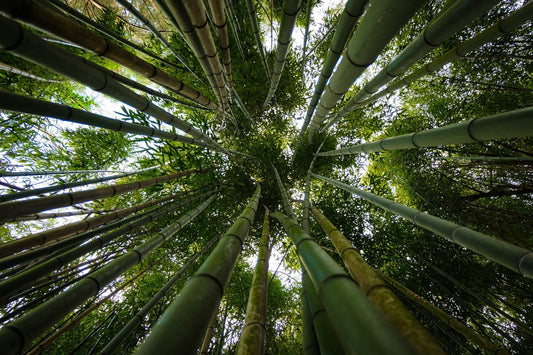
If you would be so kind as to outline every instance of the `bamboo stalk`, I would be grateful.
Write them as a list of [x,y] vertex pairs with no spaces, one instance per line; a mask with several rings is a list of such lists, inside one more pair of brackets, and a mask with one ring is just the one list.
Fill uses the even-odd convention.
[[152,297],[131,319],[127,324],[123,326],[120,330],[107,344],[99,353],[101,355],[108,354],[112,354],[113,352],[139,324],[141,324],[144,319],[150,311],[167,293],[174,285],[190,268],[194,263],[213,243],[219,239],[217,236],[207,243],[203,248],[190,258],[188,262],[180,268],[178,272],[172,276],[158,292],[152,296]]
[[373,63],[380,52],[425,1],[421,0],[406,0],[401,2],[394,0],[370,0],[367,10],[361,19],[360,23],[349,42],[345,53],[335,72],[332,76],[318,105],[314,116],[309,127],[309,140],[311,141],[315,131],[324,120],[326,116],[366,68]]
[[0,329],[0,344],[4,354],[16,354],[20,352],[35,339],[78,306],[94,295],[105,286],[133,266],[137,264],[155,249],[161,246],[165,241],[173,236],[184,226],[200,213],[214,200],[215,196],[212,197],[180,218],[177,222],[158,233],[139,246],[121,256],[97,271],[88,275],[72,287]]
[[251,287],[249,293],[244,326],[240,336],[236,354],[240,355],[249,354],[264,354],[264,345],[266,337],[267,292],[268,288],[268,267],[272,244],[269,242],[270,238],[269,211],[265,206],[265,215],[263,225],[262,236],[259,243],[258,252],[258,256]]
[[213,315],[217,309],[237,258],[253,221],[259,200],[261,189],[259,184],[252,198],[237,220],[220,240],[215,248],[193,277],[188,281],[179,294],[152,329],[150,335],[135,353],[137,354],[162,354],[193,353],[198,350]]
[[254,5],[253,0],[246,0],[246,4],[249,16],[252,26],[252,30],[253,30],[256,43],[261,59],[263,67],[267,76],[267,79],[270,83],[271,79],[271,74],[267,63],[265,54],[261,38],[256,16],[256,10]]
[[209,169],[192,169],[185,171],[130,183],[114,185],[94,189],[62,194],[35,199],[20,201],[0,203],[0,223],[4,223],[12,218],[56,208],[74,205],[82,202],[111,197],[120,194],[137,190],[193,174],[206,172]]
[[508,352],[503,348],[493,343],[473,330],[469,327],[447,313],[421,297],[400,283],[390,277],[379,270],[374,271],[385,281],[405,296],[413,301],[440,319],[450,327],[467,338],[470,341],[478,346],[489,354],[508,354]]
[[0,245],[0,257],[5,257],[27,248],[38,245],[42,245],[54,239],[62,239],[73,234],[83,231],[92,229],[107,222],[123,217],[143,209],[175,198],[184,194],[181,192],[176,194],[164,197],[144,203],[127,208],[112,212],[108,214],[84,220],[48,230],[10,241]]
[[398,330],[407,341],[416,349],[418,354],[444,354],[444,352],[435,341],[430,333],[426,330],[403,304],[375,273],[371,266],[366,263],[366,262],[346,238],[322,213],[313,206],[311,208],[313,215],[335,246],[337,252],[342,259],[350,274],[358,284],[360,288],[368,298],[376,307]]
[[376,141],[355,145],[327,152],[318,153],[317,156],[328,156],[377,152],[439,146],[444,145],[471,143],[482,141],[495,140],[500,139],[533,136],[533,120],[530,119],[533,112],[533,107],[530,107],[474,119],[433,129],[381,139]]
[[342,345],[346,353],[351,354],[357,353],[380,354],[411,354],[413,350],[368,301],[353,281],[319,245],[293,221],[279,211],[272,214],[282,225],[295,246],[304,266],[308,272],[320,300],[323,304]]
[[3,15],[16,17],[28,24],[46,32],[59,37],[118,63],[157,83],[162,85],[187,98],[211,109],[215,110],[219,109],[217,105],[197,91],[151,64],[132,54],[97,34],[77,23],[73,20],[62,14],[44,5],[34,1],[13,0],[0,6],[0,11]]
[[384,209],[400,216],[415,224],[436,234],[448,240],[482,255],[504,266],[529,278],[533,278],[533,251],[528,250],[494,238],[470,229],[389,200],[374,194],[316,174],[312,174],[313,177],[320,179],[349,192],[356,194],[367,201],[371,202]]

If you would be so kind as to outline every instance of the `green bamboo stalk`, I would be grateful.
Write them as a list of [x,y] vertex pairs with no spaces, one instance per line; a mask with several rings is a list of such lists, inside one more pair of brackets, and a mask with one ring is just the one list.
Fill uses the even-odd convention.
[[7,71],[5,72],[11,73],[29,78],[40,81],[51,83],[56,83],[63,82],[60,80],[46,79],[28,72],[9,65],[4,63],[0,63],[0,70]]
[[[149,167],[151,168],[142,169],[137,171],[124,173],[122,174],[98,178],[75,182],[67,183],[40,188],[29,190],[19,192],[6,195],[0,195],[0,202],[5,202],[14,200],[26,197],[34,196],[46,193],[63,190],[74,187],[85,186],[92,184],[118,179],[120,178],[138,174],[147,171],[153,170],[161,166]],[[0,108],[2,108],[2,96],[2,91],[0,91]]]
[[252,30],[253,30],[256,43],[262,62],[262,64],[267,75],[267,79],[270,83],[271,79],[271,74],[267,63],[265,54],[257,21],[256,14],[256,10],[254,5],[253,0],[246,0],[246,4],[249,16],[252,26]]
[[194,263],[213,243],[220,238],[215,237],[205,245],[202,249],[192,256],[186,264],[182,266],[178,272],[172,276],[158,292],[152,296],[152,297],[133,317],[127,324],[123,326],[120,330],[107,344],[99,353],[101,355],[108,354],[112,354],[113,352],[139,324],[141,324],[145,317],[150,311],[166,294],[174,285],[190,268]]
[[270,242],[269,210],[265,206],[265,215],[263,225],[262,236],[259,243],[258,258],[252,282],[250,289],[246,311],[245,322],[242,332],[241,332],[236,354],[240,355],[249,354],[264,354],[264,344],[266,336],[267,293],[268,287],[268,267],[272,244]]
[[424,0],[408,0],[399,2],[395,0],[371,0],[363,17],[349,42],[344,56],[331,78],[319,103],[309,128],[309,139],[312,140],[315,131],[325,119],[327,115],[365,69],[374,62],[379,53],[424,2]]
[[302,208],[303,212],[302,220],[301,225],[304,231],[309,234],[310,232],[310,220],[309,216],[310,202],[311,173],[315,163],[317,157],[325,141],[322,141],[314,155],[309,166],[306,176],[305,182],[304,199]]
[[94,213],[99,214],[103,213],[103,211],[88,210],[86,211],[72,211],[52,213],[48,213],[36,214],[28,215],[16,218],[13,222],[19,222],[36,220],[51,219],[66,217],[81,215],[90,214]]
[[[522,6],[522,7],[470,39],[459,44],[442,55],[439,56],[421,68],[406,76],[393,82],[384,89],[361,103],[351,103],[344,106],[343,111],[343,115],[353,111],[358,108],[365,106],[375,101],[389,93],[392,93],[427,75],[435,72],[447,64],[466,56],[483,45],[494,41],[503,35],[514,31],[525,23],[530,21],[533,16],[533,3],[528,3]],[[328,129],[344,116],[339,113],[332,118],[324,129]]]
[[243,51],[242,44],[239,37],[239,33],[241,30],[239,24],[239,23],[233,9],[232,2],[228,0],[224,0],[225,6],[226,9],[229,16],[229,24],[231,28],[234,35],[237,46],[241,56],[246,63],[246,58]]
[[[302,282],[302,308],[303,338],[303,348],[302,352],[306,355],[319,355],[320,351],[311,313],[307,293],[304,287]],[[308,272],[306,272],[304,267],[302,267],[302,280],[303,282],[304,275]]]
[[217,312],[214,313],[202,342],[202,345],[199,352],[201,355],[205,355],[209,354],[209,349],[213,334],[215,326],[217,322],[217,317],[219,313],[218,309]]
[[500,1],[496,0],[481,1],[475,0],[458,0],[441,12],[436,18],[432,20],[424,30],[395,58],[346,103],[343,108],[339,111],[338,116],[342,117],[346,114],[345,107],[359,104],[376,92],[390,81],[403,74],[413,66],[416,62],[424,57],[431,51],[439,46],[470,23],[483,14]]
[[371,266],[367,264],[358,252],[345,237],[322,213],[312,206],[311,210],[315,218],[319,223],[328,237],[330,238],[343,261],[350,274],[358,284],[360,288],[379,311],[388,319],[419,354],[444,354],[444,352],[435,341],[432,336],[418,321],[414,316],[376,274]]
[[316,83],[314,92],[308,107],[305,119],[299,134],[295,150],[297,149],[306,130],[310,120],[325,88],[326,84],[331,76],[334,68],[358,20],[363,13],[366,4],[369,0],[348,0],[337,24],[334,36],[317,83]]
[[312,321],[316,334],[320,351],[320,354],[329,354],[333,355],[345,353],[326,311],[320,300],[318,295],[314,288],[312,281],[307,272],[302,274],[302,286],[306,291],[306,298],[307,298]]
[[213,251],[195,274],[186,284],[180,293],[168,308],[153,328],[150,335],[138,349],[136,354],[162,354],[193,353],[197,351],[201,343],[210,321],[217,309],[237,258],[253,221],[259,200],[261,189],[259,185],[250,201],[237,220],[221,239]]
[[471,143],[483,141],[531,136],[533,135],[533,120],[530,119],[533,112],[533,107],[530,107],[474,119],[433,129],[381,139],[376,141],[355,145],[336,150],[326,152],[318,153],[319,156],[328,156],[377,152],[439,146],[445,145]]
[[455,318],[426,300],[389,276],[378,270],[374,271],[385,281],[405,296],[413,301],[440,319],[446,324],[453,329],[464,336],[470,341],[478,346],[489,354],[508,354],[508,352],[503,348],[493,343],[473,330],[469,327]]
[[[9,17],[15,17],[27,24],[82,47],[96,54],[107,58],[130,69],[139,74],[151,80],[172,90],[178,94],[212,110],[220,110],[220,108],[208,98],[189,86],[146,61],[138,57],[87,28],[65,15],[45,5],[32,0],[14,0],[9,3],[5,2],[0,5],[0,12]],[[57,6],[62,5],[60,1],[53,1]]]
[[13,218],[55,208],[70,206],[87,201],[91,201],[137,190],[193,174],[205,172],[209,169],[191,169],[185,171],[130,183],[114,185],[99,188],[68,193],[28,200],[0,203],[0,224]]
[[184,67],[200,81],[202,80],[187,64],[180,54],[174,49],[164,37],[146,17],[136,8],[127,0],[116,0],[119,4],[129,11],[133,16],[146,26],[149,30],[166,48],[172,52],[172,53]]
[[369,302],[353,281],[321,247],[290,218],[278,211],[272,214],[283,226],[295,246],[304,266],[309,274],[313,284],[343,347],[346,353],[351,354],[357,353],[374,354],[411,354],[413,350],[390,325],[383,317]]
[[224,11],[224,7],[223,0],[209,0],[208,2],[213,19],[214,24],[217,29],[219,44],[222,56],[222,63],[223,61],[225,75],[228,87],[228,91],[230,102],[232,99],[234,88],[232,77],[230,46],[226,22],[226,17]]
[[[187,199],[178,203],[174,202],[169,205],[165,205],[160,208],[155,209],[122,221],[118,221],[110,226],[105,226],[101,230],[94,232],[89,232],[84,235],[75,236],[73,242],[68,239],[63,241],[72,243],[75,248],[57,254],[50,259],[22,271],[4,280],[0,281],[0,303],[24,289],[33,283],[36,279],[62,267],[74,260],[84,255],[99,249],[120,237],[129,233],[135,229],[159,218],[177,209],[188,205],[213,194],[213,191]],[[78,246],[77,245],[95,235],[99,234],[112,229],[116,230],[96,238],[82,245]],[[59,248],[51,248],[49,255]]]
[[487,162],[501,162],[502,164],[509,163],[528,163],[533,162],[533,157],[513,157],[491,156],[437,156],[432,159],[439,160],[465,160]]
[[139,124],[130,123],[96,114],[64,105],[45,101],[0,90],[0,109],[55,118],[69,122],[73,122],[108,129],[115,131],[160,138],[166,140],[175,141],[198,146],[205,148],[213,149],[204,142],[188,137]]
[[0,331],[0,345],[4,354],[18,354],[35,339],[40,336],[50,327],[92,296],[96,295],[100,290],[130,268],[137,264],[155,249],[159,247],[168,239],[172,237],[184,226],[208,206],[216,197],[212,197],[180,218],[177,222],[158,233],[139,246],[121,256],[97,271],[88,275],[67,290],[3,327]]
[[30,235],[25,237],[10,241],[0,245],[0,258],[8,256],[25,249],[38,245],[42,245],[56,239],[62,239],[73,234],[92,229],[103,224],[149,207],[154,205],[159,204],[182,195],[182,192],[176,194],[164,197],[134,206],[109,213],[105,215],[84,220]]
[[281,78],[290,44],[291,38],[297,15],[300,9],[301,0],[284,0],[282,8],[283,14],[280,25],[280,28],[278,36],[278,43],[276,53],[276,61],[273,69],[273,73],[270,82],[270,87],[267,96],[263,105],[263,111],[267,108],[275,94]]
[[14,54],[66,76],[87,86],[94,90],[99,91],[146,113],[189,134],[198,139],[202,139],[205,143],[226,154],[225,149],[193,126],[160,108],[142,96],[137,94],[106,75],[104,71],[99,70],[96,64],[87,65],[85,59],[46,42],[17,23],[4,17],[0,17],[0,48],[8,50]]
[[0,176],[14,176],[12,177],[21,176],[35,176],[56,175],[64,175],[81,174],[104,173],[121,173],[124,171],[110,170],[57,170],[53,171],[26,171],[16,172],[0,171]]
[[272,163],[271,167],[272,166],[281,196],[283,205],[285,210],[287,214],[291,219],[293,221],[297,224],[297,217],[293,210],[291,206],[290,201],[285,188],[284,187],[278,172],[275,166]]
[[384,209],[398,215],[419,226],[443,237],[448,240],[458,244],[529,278],[533,278],[533,251],[528,250],[505,242],[456,224],[389,200],[371,193],[316,174],[312,174],[313,177],[320,179],[349,192],[356,194],[367,201],[371,202]]

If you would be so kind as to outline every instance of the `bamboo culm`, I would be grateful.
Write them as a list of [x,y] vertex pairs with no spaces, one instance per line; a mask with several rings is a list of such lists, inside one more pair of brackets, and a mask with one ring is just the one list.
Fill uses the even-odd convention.
[[310,277],[313,285],[331,321],[338,338],[347,354],[363,353],[374,354],[411,354],[413,350],[390,325],[382,315],[377,312],[359,289],[355,283],[325,251],[300,227],[287,216],[279,212],[272,214],[283,226],[289,237],[295,246],[304,266]]
[[20,201],[0,203],[0,223],[4,223],[12,218],[56,208],[74,205],[83,202],[114,196],[120,194],[137,190],[186,176],[196,173],[206,172],[209,169],[193,169],[185,171],[130,183],[115,185],[94,189],[62,194],[35,199]]
[[528,250],[494,238],[470,229],[400,204],[363,190],[351,186],[316,174],[312,174],[313,177],[320,179],[351,193],[356,194],[367,201],[371,202],[384,209],[400,216],[417,225],[466,248],[476,252],[504,266],[529,278],[533,278],[533,251]]
[[165,241],[173,236],[183,227],[207,207],[216,197],[212,197],[181,217],[177,222],[158,233],[139,246],[119,257],[99,270],[86,276],[72,287],[0,329],[0,345],[4,354],[17,354],[48,329],[74,309],[91,297],[95,295],[104,287],[130,268],[137,264],[151,252],[162,245]]
[[220,240],[215,248],[199,269],[187,283],[176,298],[167,309],[153,328],[150,335],[138,349],[136,354],[158,354],[195,353],[200,345],[211,320],[218,307],[233,268],[254,219],[260,196],[261,189],[259,185],[250,201],[236,221]]

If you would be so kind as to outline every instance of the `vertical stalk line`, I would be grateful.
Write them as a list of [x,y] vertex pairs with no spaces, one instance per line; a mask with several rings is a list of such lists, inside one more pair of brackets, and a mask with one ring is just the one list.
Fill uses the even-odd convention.
[[533,16],[533,3],[529,2],[519,9],[504,18],[470,39],[460,43],[445,53],[433,59],[427,64],[416,70],[412,73],[391,83],[384,89],[373,95],[369,98],[361,102],[352,102],[344,106],[342,116],[340,113],[331,118],[330,122],[321,130],[326,130],[332,126],[342,118],[346,114],[371,103],[388,94],[396,91],[427,75],[431,74],[437,71],[447,64],[453,62],[458,59],[466,57],[473,51],[486,44],[494,41],[503,35],[510,33],[514,31],[524,24],[530,21]]
[[294,244],[305,268],[308,272],[315,290],[318,294],[320,300],[323,304],[345,352],[349,354],[361,353],[376,354],[411,354],[413,350],[387,321],[370,303],[354,282],[330,256],[300,227],[287,216],[279,212],[272,214],[283,226],[291,240]]
[[416,349],[419,354],[444,354],[444,352],[435,341],[432,336],[419,322],[378,276],[346,238],[317,208],[311,207],[313,215],[335,246],[337,252],[342,259],[350,274],[358,284],[360,288],[381,313],[391,322],[411,345]]
[[258,256],[253,278],[249,293],[248,301],[246,310],[245,323],[240,336],[236,354],[240,355],[249,354],[263,354],[266,335],[267,294],[268,288],[267,284],[268,280],[268,268],[271,251],[270,235],[269,210],[265,205],[265,213],[262,234],[259,244]]
[[210,322],[207,330],[202,342],[202,345],[199,352],[201,355],[206,355],[209,353],[209,349],[213,334],[215,326],[217,322],[217,317],[219,313],[218,309],[213,315],[213,316]]
[[472,230],[468,228],[425,213],[379,196],[367,191],[362,190],[332,179],[327,178],[316,174],[312,174],[313,177],[320,179],[351,193],[355,194],[387,211],[400,216],[409,221],[452,242],[458,244],[529,278],[533,278],[533,251],[525,249]]
[[[147,99],[121,84],[106,74],[106,70],[99,70],[100,66],[94,63],[87,64],[87,60],[52,44],[48,43],[19,24],[0,15],[0,49],[7,50],[16,55],[68,77],[106,95],[125,103],[161,121],[180,129],[198,139],[202,139],[207,144],[223,153],[227,153],[224,148],[202,132],[188,123],[152,103]],[[149,77],[155,75],[155,69],[150,72]]]
[[278,44],[276,52],[276,60],[274,66],[269,90],[263,106],[263,111],[267,108],[274,96],[279,84],[286,60],[297,15],[300,9],[301,0],[284,0],[282,7],[283,14],[280,26],[280,30],[278,36]]
[[254,5],[253,0],[246,0],[246,4],[249,16],[252,26],[252,30],[253,30],[256,43],[261,58],[262,64],[266,73],[268,82],[272,81],[271,80],[271,75],[266,59],[264,48],[262,44],[261,36],[256,16],[256,10]]
[[0,109],[42,116],[50,117],[69,122],[73,122],[116,131],[157,138],[189,144],[215,150],[217,149],[200,140],[144,125],[126,122],[74,108],[69,106],[37,99],[0,90]]
[[172,237],[184,226],[205,209],[216,197],[212,197],[181,217],[177,222],[161,231],[137,247],[119,257],[97,271],[88,275],[67,290],[3,327],[0,331],[0,345],[3,350],[4,354],[16,354],[20,352],[34,340],[69,313],[88,299],[96,294],[104,287],[130,268],[139,263],[151,252],[162,245],[166,240]]
[[99,353],[100,355],[108,354],[112,354],[113,352],[144,319],[147,315],[167,293],[175,284],[190,268],[199,257],[215,242],[220,238],[216,237],[210,241],[199,251],[189,259],[187,263],[181,267],[179,271],[169,279],[161,289],[155,294],[152,297],[131,319],[128,323],[123,326],[120,330],[107,344]]
[[[0,5],[0,12],[4,15],[18,19],[29,25],[80,46],[96,54],[107,58],[134,71],[139,74],[153,81],[170,89],[179,94],[212,110],[221,109],[204,95],[146,61],[145,61],[117,45],[81,25],[75,21],[47,6],[32,0],[14,0],[10,2]],[[54,3],[61,4],[61,2],[54,1]]]
[[136,354],[162,354],[193,353],[197,351],[200,346],[213,315],[217,310],[225,288],[255,216],[260,196],[261,189],[259,184],[250,201],[241,214],[220,240],[217,245],[199,269],[185,285],[178,296],[167,309],[153,328],[150,335],[138,349]]
[[19,201],[0,203],[0,209],[1,213],[0,218],[0,223],[4,223],[9,220],[17,217],[42,211],[61,207],[70,206],[80,203],[93,200],[110,197],[124,193],[134,191],[161,183],[169,181],[196,173],[204,173],[209,169],[191,169],[186,171],[161,176],[130,183],[113,185],[94,189],[62,194],[34,199]]
[[[129,220],[119,221],[108,229],[118,228],[112,232],[108,233],[80,246],[76,246],[72,249],[55,255],[50,259],[44,262],[23,271],[7,279],[0,282],[0,304],[7,298],[15,294],[28,286],[38,278],[50,272],[66,265],[72,261],[80,257],[103,247],[109,243],[135,229],[153,221],[177,209],[191,204],[202,198],[207,198],[215,192],[210,192],[201,195],[167,205],[160,209],[156,209],[140,215],[134,216]],[[78,244],[85,240],[90,238],[91,235],[79,238],[74,243]],[[94,235],[96,233],[89,233]]]
[[0,246],[0,257],[5,257],[25,249],[35,246],[44,244],[56,239],[60,240],[77,233],[92,229],[99,226],[116,219],[124,217],[130,214],[160,203],[171,200],[189,192],[180,192],[175,194],[167,196],[143,203],[127,208],[112,212],[101,216],[95,217],[34,234],[5,243]]
[[389,276],[378,270],[374,271],[385,281],[399,292],[441,320],[451,328],[464,336],[470,341],[478,346],[489,354],[507,354],[508,352],[503,348],[493,343],[484,337],[474,331],[466,325],[426,300]]
[[329,113],[367,67],[373,63],[381,51],[407,22],[416,11],[425,1],[421,0],[405,0],[400,2],[395,0],[370,0],[367,10],[362,17],[361,21],[347,45],[346,51],[335,72],[332,76],[317,107],[309,128],[309,139],[311,142],[314,134]]

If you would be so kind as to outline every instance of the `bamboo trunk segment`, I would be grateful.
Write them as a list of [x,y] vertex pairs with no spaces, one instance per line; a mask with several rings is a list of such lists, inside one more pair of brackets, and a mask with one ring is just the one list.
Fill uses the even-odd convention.
[[94,189],[62,194],[34,199],[2,203],[0,205],[0,224],[13,218],[42,211],[61,207],[70,206],[83,202],[110,197],[120,194],[137,190],[193,174],[206,172],[209,169],[192,169],[185,171],[130,183],[114,185]]
[[70,288],[0,329],[0,346],[4,354],[17,354],[48,329],[74,309],[99,292],[104,287],[130,268],[137,264],[155,249],[161,246],[165,241],[173,236],[183,227],[207,207],[216,197],[212,197],[180,218],[177,222],[158,233],[139,246],[121,256],[97,271],[85,277]]
[[215,248],[193,277],[187,282],[178,296],[167,309],[153,328],[150,335],[138,349],[136,354],[160,354],[195,353],[200,346],[213,315],[217,310],[225,288],[254,218],[260,196],[261,189],[259,185],[249,203],[235,222],[220,240]]
[[416,349],[418,354],[444,354],[444,352],[429,333],[378,276],[357,251],[338,229],[319,211],[313,206],[311,206],[312,213],[334,245],[350,274],[368,298],[376,307],[398,330],[409,343]]
[[369,302],[353,281],[319,245],[293,221],[285,215],[279,212],[271,214],[281,223],[294,244],[301,259],[323,304],[344,349],[347,354],[363,353],[374,354],[411,354],[413,350],[390,325],[386,320]]
[[320,179],[351,193],[356,194],[367,201],[371,202],[384,209],[400,216],[417,225],[464,247],[482,255],[504,266],[529,278],[533,278],[533,251],[528,250],[494,238],[470,229],[400,204],[374,194],[316,174],[312,174],[313,177]]

